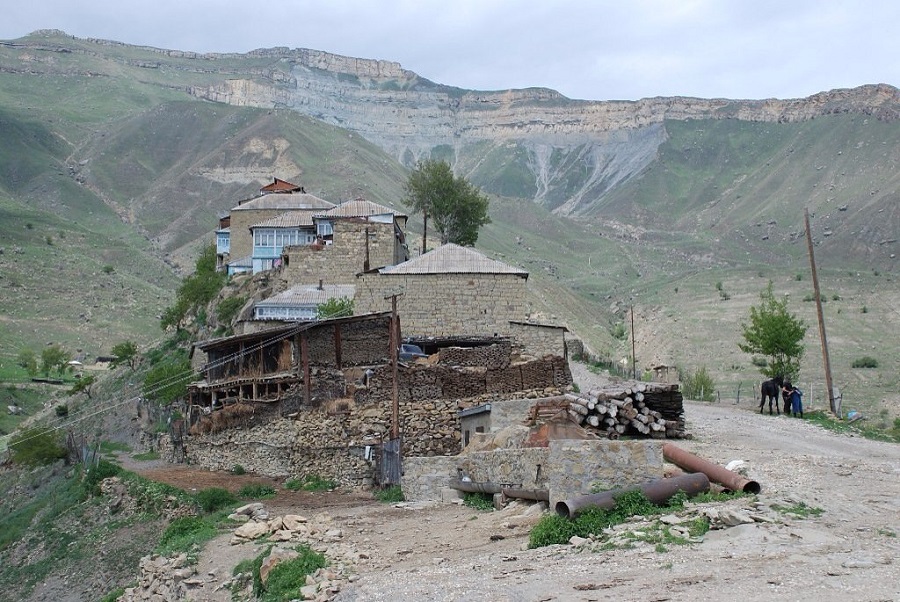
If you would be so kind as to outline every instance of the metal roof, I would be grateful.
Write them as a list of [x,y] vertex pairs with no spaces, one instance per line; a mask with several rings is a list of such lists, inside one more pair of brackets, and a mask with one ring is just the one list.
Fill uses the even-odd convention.
[[288,306],[301,306],[318,305],[326,302],[330,299],[345,297],[353,299],[355,295],[355,285],[337,284],[323,285],[321,290],[317,284],[301,284],[257,303],[255,307]]
[[244,202],[231,209],[231,211],[256,210],[317,210],[334,208],[334,204],[307,193],[269,193]]
[[314,227],[313,216],[313,212],[309,210],[298,210],[285,213],[261,222],[251,225],[250,228],[271,228]]
[[383,268],[378,271],[383,274],[393,275],[412,274],[511,274],[527,279],[528,275],[527,271],[509,265],[489,258],[471,247],[463,247],[452,243],[448,243],[417,257],[396,265]]
[[252,255],[248,255],[231,261],[226,265],[233,267],[252,267]]
[[194,342],[192,348],[205,351],[241,342],[270,342],[278,338],[313,329],[336,324],[342,324],[356,322],[363,322],[375,319],[390,317],[391,312],[387,311],[340,318],[335,318],[309,322],[301,322],[288,325],[282,325],[259,331]]
[[397,217],[407,217],[406,215],[388,207],[360,198],[346,201],[324,212],[316,214],[316,217],[366,217],[376,215],[392,214]]

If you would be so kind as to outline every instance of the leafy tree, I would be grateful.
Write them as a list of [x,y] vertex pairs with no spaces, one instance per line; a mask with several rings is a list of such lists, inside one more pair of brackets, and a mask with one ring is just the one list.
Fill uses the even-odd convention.
[[471,247],[477,240],[480,227],[491,222],[488,213],[488,199],[476,187],[463,177],[454,177],[450,165],[445,161],[429,159],[418,163],[415,170],[411,173],[405,186],[407,204],[412,207],[414,212],[424,212],[432,221],[433,226],[441,235],[441,244],[449,242]]
[[739,348],[746,353],[764,356],[767,360],[765,366],[760,367],[760,372],[769,378],[781,375],[795,381],[799,374],[800,362],[805,350],[802,341],[808,328],[804,321],[787,311],[787,298],[779,300],[774,296],[772,281],[760,295],[761,303],[750,308],[750,320],[741,324],[744,343],[739,343]]
[[149,371],[144,381],[143,392],[147,398],[155,401],[161,405],[167,405],[186,394],[187,386],[193,375],[189,360],[182,353],[178,357],[161,362]]
[[706,401],[715,401],[715,382],[704,365],[695,370],[693,374],[688,374],[682,378],[682,391],[685,398],[693,400]]
[[115,359],[111,363],[111,367],[116,367],[123,364],[127,364],[133,372],[138,358],[138,348],[135,342],[129,340],[119,343],[112,348],[111,352]]
[[215,244],[204,246],[197,260],[194,273],[186,277],[182,282],[177,292],[175,304],[164,311],[161,320],[161,325],[164,329],[174,325],[177,330],[188,313],[208,303],[214,299],[226,281],[227,275],[216,270],[216,251]]
[[17,365],[25,369],[30,376],[35,376],[38,372],[38,368],[37,359],[34,351],[24,347],[19,353],[17,357]]
[[92,397],[92,386],[97,382],[96,376],[92,374],[87,374],[78,379],[77,381],[69,391],[69,395],[74,395],[83,391],[90,400]]
[[41,354],[41,371],[45,376],[49,376],[52,371],[56,371],[60,376],[66,368],[70,358],[68,352],[57,345],[52,345],[44,349]]
[[317,319],[324,319],[340,317],[352,316],[354,311],[354,300],[346,297],[328,299],[325,303],[319,304],[316,309]]
[[56,461],[67,457],[67,450],[62,444],[59,432],[50,430],[43,430],[39,428],[33,428],[14,435],[11,440],[9,446],[11,460],[15,463],[33,465],[51,464]]
[[246,298],[242,296],[234,296],[223,299],[216,307],[216,315],[218,322],[222,325],[230,324],[234,318],[246,303]]

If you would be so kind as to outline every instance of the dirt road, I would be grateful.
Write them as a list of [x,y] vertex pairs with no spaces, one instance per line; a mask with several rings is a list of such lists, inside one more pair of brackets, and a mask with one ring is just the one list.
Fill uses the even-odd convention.
[[[761,415],[740,406],[685,402],[687,425],[694,438],[677,444],[702,457],[723,465],[734,459],[747,462],[749,476],[761,484],[762,494],[726,503],[771,519],[709,532],[700,543],[659,550],[649,543],[629,549],[593,551],[566,545],[526,550],[528,526],[517,526],[514,515],[522,510],[487,513],[460,506],[388,507],[361,495],[343,500],[339,496],[294,498],[280,497],[268,504],[277,512],[311,514],[325,510],[344,533],[344,544],[363,554],[353,569],[355,580],[344,587],[337,600],[396,601],[549,601],[630,600],[657,601],[738,600],[742,602],[779,600],[900,601],[900,446],[830,433],[799,419]],[[258,546],[229,547],[222,539],[208,546],[200,565],[228,573],[239,555],[250,557]],[[822,511],[820,515],[801,518],[774,509],[802,504]]]

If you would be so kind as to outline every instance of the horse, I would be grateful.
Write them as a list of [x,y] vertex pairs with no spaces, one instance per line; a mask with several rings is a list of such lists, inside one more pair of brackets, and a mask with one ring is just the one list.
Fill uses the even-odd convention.
[[761,386],[761,394],[759,410],[762,415],[765,403],[767,397],[769,402],[769,414],[772,415],[772,406],[774,401],[775,410],[780,416],[779,402],[779,398],[784,382],[783,376],[777,376],[769,380],[763,382]]

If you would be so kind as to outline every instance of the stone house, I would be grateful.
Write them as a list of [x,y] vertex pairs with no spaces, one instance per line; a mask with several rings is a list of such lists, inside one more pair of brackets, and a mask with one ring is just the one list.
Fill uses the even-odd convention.
[[360,274],[357,279],[355,309],[360,312],[383,311],[391,308],[390,295],[403,293],[396,299],[404,335],[410,337],[425,337],[510,335],[510,322],[524,320],[528,313],[526,284],[529,272],[489,258],[474,249],[449,243],[403,263]]
[[[260,225],[283,214],[297,212],[315,213],[334,208],[334,204],[307,193],[303,187],[275,178],[273,183],[261,188],[259,194],[255,197],[241,201],[231,209],[229,214],[220,218],[216,233],[218,264],[227,266],[228,274],[250,271],[253,266],[253,241],[251,227]],[[261,228],[260,235],[266,237],[271,235],[273,248],[275,241],[275,233]],[[271,257],[260,256],[260,260],[268,259],[271,263]]]
[[312,215],[316,226],[317,243],[312,245],[286,247],[282,253],[282,278],[289,283],[314,282],[320,279],[327,283],[344,284],[355,284],[357,274],[375,268],[394,265],[409,259],[405,235],[406,216],[383,206],[361,199],[356,199],[337,206],[331,210]]

